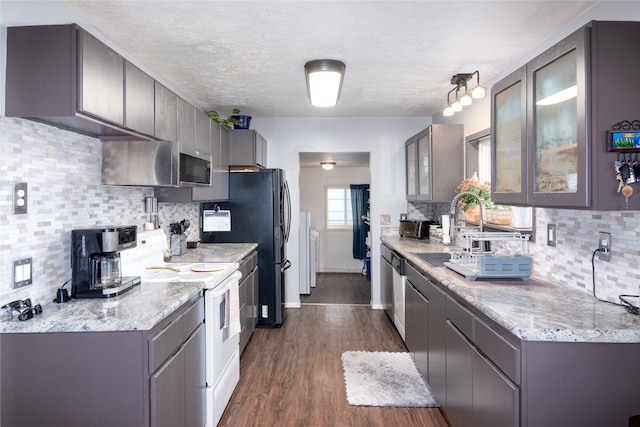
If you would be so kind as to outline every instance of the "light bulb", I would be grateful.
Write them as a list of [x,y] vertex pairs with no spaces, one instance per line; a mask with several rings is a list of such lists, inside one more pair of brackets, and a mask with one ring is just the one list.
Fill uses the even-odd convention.
[[462,106],[467,106],[471,105],[473,101],[471,96],[467,93],[466,93],[460,98],[460,102]]
[[454,114],[454,112],[451,106],[449,105],[447,105],[443,112],[443,116],[453,116]]
[[458,112],[462,111],[463,108],[461,103],[459,99],[456,99],[451,106],[451,107],[454,112]]
[[486,96],[486,89],[482,86],[478,84],[476,87],[474,87],[471,94],[474,99],[478,99],[482,98]]

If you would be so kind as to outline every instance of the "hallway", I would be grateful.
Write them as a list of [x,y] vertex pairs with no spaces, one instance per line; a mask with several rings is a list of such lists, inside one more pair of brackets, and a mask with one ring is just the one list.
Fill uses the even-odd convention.
[[362,273],[318,273],[316,288],[311,288],[311,294],[307,295],[301,295],[301,304],[342,304],[363,305],[370,306],[371,294],[371,283]]
[[289,309],[283,327],[274,329],[257,328],[241,360],[241,379],[220,422],[219,426],[297,426],[393,426],[448,427],[439,408],[404,408],[351,406],[347,403],[341,361],[341,352],[354,350],[371,351],[406,351],[404,344],[383,310],[373,310],[366,306],[340,305],[304,305],[299,309]]

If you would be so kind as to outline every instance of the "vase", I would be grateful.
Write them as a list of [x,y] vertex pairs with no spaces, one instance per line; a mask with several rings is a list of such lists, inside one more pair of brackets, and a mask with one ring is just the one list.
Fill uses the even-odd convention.
[[234,124],[234,129],[249,129],[250,125],[250,122],[252,118],[251,116],[243,115],[235,115],[231,118],[237,119],[242,124]]
[[472,208],[467,209],[465,212],[465,217],[466,221],[475,222],[479,222],[480,216],[480,207],[481,206],[477,205]]

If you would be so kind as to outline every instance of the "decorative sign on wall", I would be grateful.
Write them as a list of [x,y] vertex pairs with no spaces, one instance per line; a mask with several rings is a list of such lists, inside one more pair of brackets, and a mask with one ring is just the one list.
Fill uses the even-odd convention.
[[640,152],[640,120],[634,120],[632,121],[622,121],[612,126],[612,130],[607,131],[607,150],[615,152]]

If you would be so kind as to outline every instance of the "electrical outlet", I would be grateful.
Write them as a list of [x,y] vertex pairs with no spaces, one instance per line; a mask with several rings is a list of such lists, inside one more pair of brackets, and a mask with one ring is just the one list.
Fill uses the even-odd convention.
[[32,258],[27,258],[23,259],[14,261],[14,288],[18,288],[27,285],[32,284]]
[[548,224],[547,227],[547,245],[553,247],[557,246],[556,245],[556,225],[554,224]]
[[611,234],[607,232],[599,232],[599,250],[598,255],[600,260],[606,261],[610,261],[611,257]]
[[13,214],[27,214],[27,183],[23,182],[13,182]]

